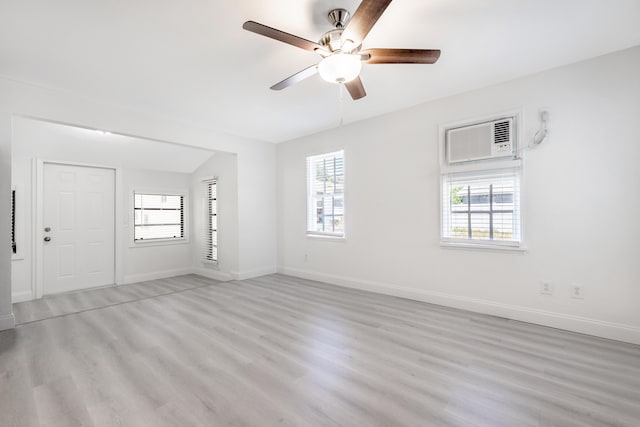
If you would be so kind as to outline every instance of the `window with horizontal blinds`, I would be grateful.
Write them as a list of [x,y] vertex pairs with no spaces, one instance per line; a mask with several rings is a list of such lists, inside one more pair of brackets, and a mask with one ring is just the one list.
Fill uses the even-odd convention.
[[521,240],[520,205],[520,169],[503,171],[497,170],[486,171],[472,175],[466,174],[451,174],[443,176],[442,207],[442,237],[444,241],[497,244],[518,246]]
[[11,241],[12,253],[15,254],[17,253],[16,234],[16,226],[15,222],[16,218],[15,212],[16,206],[16,191],[12,189],[11,196]]
[[308,191],[307,224],[307,234],[314,235],[325,235],[339,237],[344,237],[345,229],[345,214],[344,197],[345,183],[344,150],[307,157],[307,183]]
[[134,240],[137,242],[146,241],[176,239],[183,239],[185,227],[184,195],[156,194],[148,194],[134,193]]
[[217,179],[204,181],[206,188],[206,225],[205,229],[206,235],[204,240],[203,259],[209,261],[214,262],[218,261],[217,235],[218,231],[218,220],[217,197]]

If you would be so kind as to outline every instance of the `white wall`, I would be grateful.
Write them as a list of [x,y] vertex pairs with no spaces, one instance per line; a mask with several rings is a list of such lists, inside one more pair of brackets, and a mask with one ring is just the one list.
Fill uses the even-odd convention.
[[[238,243],[239,233],[238,226],[237,155],[222,153],[217,153],[193,173],[191,183],[193,227],[192,232],[193,241],[192,250],[192,260],[195,272],[202,275],[220,280],[230,280],[238,277],[239,271]],[[204,245],[204,236],[206,220],[208,214],[207,201],[208,191],[202,180],[213,177],[218,178],[217,184],[218,232],[218,264],[202,261],[202,249]]]
[[[162,191],[179,191],[189,194],[191,175],[187,173],[170,172],[136,169],[122,166],[132,164],[122,152],[114,149],[110,154],[95,149],[94,144],[87,143],[85,147],[74,140],[60,140],[58,135],[46,126],[34,121],[17,118],[13,122],[13,159],[12,182],[17,189],[16,216],[18,252],[12,259],[12,297],[13,303],[33,299],[33,241],[32,237],[34,209],[32,201],[34,159],[38,158],[49,161],[72,162],[98,165],[117,168],[120,182],[118,200],[122,209],[116,219],[120,245],[115,249],[122,266],[116,275],[116,283],[130,283],[192,272],[191,249],[191,240],[179,244],[159,245],[132,245],[133,236],[131,219],[132,203],[132,193],[134,189]],[[145,161],[137,160],[137,166],[144,165]],[[154,163],[151,157],[149,165]],[[204,154],[211,155],[211,151]]]
[[10,115],[4,113],[0,113],[0,224],[8,225],[0,228],[0,249],[0,330],[13,328],[15,321],[12,313],[11,298],[11,251],[9,243],[11,240],[10,234],[11,214],[11,142],[11,122]]
[[[617,339],[640,343],[640,269],[638,243],[640,236],[640,201],[633,186],[640,182],[640,78],[640,47],[487,88],[466,93],[278,145],[278,258],[280,272],[391,294]],[[524,116],[524,134],[528,141],[538,128],[538,110],[543,107],[549,110],[551,137],[546,144],[525,153],[523,188],[524,233],[528,250],[524,254],[441,248],[439,244],[439,200],[438,125],[480,117],[507,110],[522,109]],[[305,237],[305,156],[345,148],[346,166],[346,240],[341,242]],[[585,300],[570,299],[569,287],[573,282],[585,285]],[[540,280],[551,280],[555,285],[555,295],[549,296],[539,294]]]
[[[16,115],[25,116],[142,137],[237,154],[238,184],[238,228],[247,231],[238,237],[241,243],[239,250],[239,276],[245,277],[262,272],[276,271],[275,170],[275,145],[268,143],[244,138],[196,125],[107,103],[100,99],[93,99],[80,94],[27,84],[0,77],[0,110]],[[10,283],[0,285],[10,289]]]

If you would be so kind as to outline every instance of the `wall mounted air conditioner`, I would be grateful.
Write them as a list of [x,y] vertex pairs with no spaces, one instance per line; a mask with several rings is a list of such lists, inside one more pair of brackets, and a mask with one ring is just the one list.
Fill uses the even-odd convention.
[[446,130],[445,149],[447,163],[450,164],[473,161],[515,157],[516,149],[515,139],[514,118],[511,117],[488,122],[453,128]]

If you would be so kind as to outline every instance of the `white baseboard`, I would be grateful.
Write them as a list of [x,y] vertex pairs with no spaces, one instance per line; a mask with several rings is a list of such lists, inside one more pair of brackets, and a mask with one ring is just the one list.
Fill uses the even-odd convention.
[[17,303],[22,302],[29,301],[33,300],[33,294],[31,290],[27,290],[29,291],[25,291],[12,293],[12,303]]
[[0,316],[0,331],[12,329],[15,327],[15,318],[13,314],[13,313],[8,315]]
[[129,275],[124,277],[124,284],[129,284],[152,280],[160,279],[188,274],[192,274],[194,270],[191,266],[186,268],[167,270],[141,274]]
[[405,288],[383,283],[287,267],[278,266],[279,273],[351,288],[420,301],[455,308],[522,321],[610,339],[636,344],[640,344],[640,328],[633,326],[609,322],[566,314],[519,306],[489,301],[412,288]]
[[270,266],[257,269],[245,271],[232,271],[231,274],[234,280],[244,280],[275,273],[278,272],[278,268],[275,266]]
[[216,280],[223,281],[229,281],[234,279],[230,273],[222,272],[218,270],[209,269],[205,268],[194,268],[193,273],[205,277]]

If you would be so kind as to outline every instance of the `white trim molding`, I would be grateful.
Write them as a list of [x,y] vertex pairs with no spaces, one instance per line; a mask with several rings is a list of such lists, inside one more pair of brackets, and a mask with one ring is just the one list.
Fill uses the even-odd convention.
[[129,284],[147,281],[172,277],[190,274],[194,273],[194,268],[188,267],[184,268],[168,270],[139,274],[128,275],[124,277],[124,284]]
[[2,331],[12,329],[15,327],[15,318],[12,312],[11,314],[2,316],[0,316],[0,331]]
[[33,294],[32,290],[26,290],[28,291],[16,292],[12,293],[12,303],[17,303],[34,300],[33,299]]
[[328,274],[300,269],[278,266],[278,273],[355,289],[367,291],[429,303],[454,308],[536,324],[599,337],[636,344],[640,344],[640,327],[603,321],[589,318],[495,302],[412,288],[406,288],[384,283]]
[[230,273],[234,280],[244,280],[262,276],[277,273],[279,269],[275,266],[267,266],[269,267],[264,267],[256,269],[245,271],[231,271]]
[[220,281],[229,281],[234,280],[232,274],[214,269],[202,268],[195,268],[193,273],[207,278],[208,278]]

